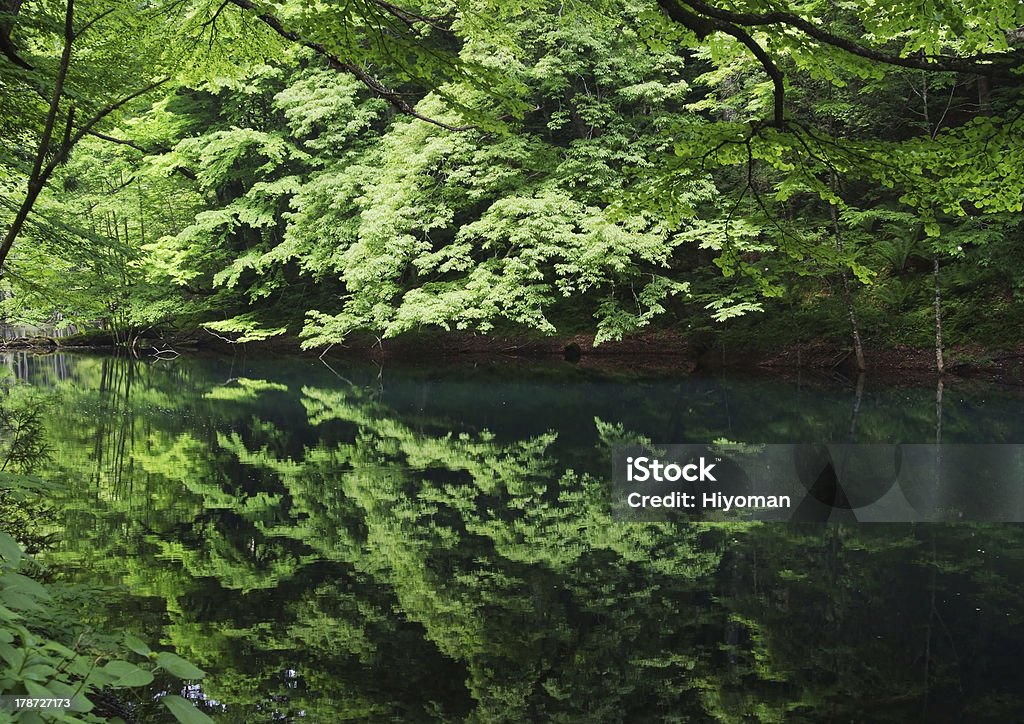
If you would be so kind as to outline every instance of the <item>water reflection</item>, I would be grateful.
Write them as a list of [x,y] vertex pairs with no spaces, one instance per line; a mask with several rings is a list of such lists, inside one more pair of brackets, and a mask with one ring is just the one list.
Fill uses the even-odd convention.
[[1020,582],[1024,573],[1024,537],[1019,526],[783,526],[620,524],[610,520],[606,475],[611,444],[638,440],[774,442],[818,441],[933,442],[938,426],[945,442],[1024,442],[1024,403],[986,386],[946,386],[938,419],[935,388],[699,378],[615,380],[571,368],[483,367],[434,372],[350,366],[332,371],[312,361],[192,359],[156,363],[77,356],[6,359],[15,376],[52,391],[47,431],[55,455],[50,477],[68,483],[61,548],[49,555],[54,566],[80,581],[126,584],[132,596],[113,599],[97,618],[166,642],[211,672],[202,689],[223,721],[309,720],[772,721],[1009,721],[1022,719],[1024,704],[1016,666],[1022,651]]

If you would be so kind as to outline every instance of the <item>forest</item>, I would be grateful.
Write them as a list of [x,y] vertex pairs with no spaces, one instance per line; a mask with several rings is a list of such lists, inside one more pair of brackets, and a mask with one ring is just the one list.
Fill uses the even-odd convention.
[[974,360],[1019,343],[1021,278],[1014,261],[1021,230],[1023,8],[1011,0],[990,0],[961,7],[938,0],[922,3],[808,2],[788,9],[769,2],[444,2],[404,6],[373,0],[341,4],[161,1],[138,7],[92,0],[61,3],[7,1],[1,26],[0,84],[3,315],[9,325],[102,334],[117,345],[193,332],[243,343],[282,337],[310,349],[448,334],[565,337],[583,333],[595,346],[649,329],[671,330],[692,345],[782,346],[820,340],[840,346],[865,368],[864,347],[935,349],[930,364],[942,370],[945,345]]
[[[1024,376],[1024,6],[1017,0],[800,0],[332,0],[0,0],[0,695],[71,698],[71,711],[12,712],[0,696],[0,722],[419,721],[1011,721],[1024,719],[1019,663],[1023,542],[1020,526],[978,523],[880,526],[620,523],[609,518],[607,474],[614,445],[659,442],[1024,442],[1021,391],[947,373],[1001,367],[1008,382]],[[843,370],[841,380],[690,377],[694,361],[728,357]],[[456,363],[443,359],[456,351],[556,350],[555,359]],[[928,387],[866,383],[863,373],[885,368],[926,370]],[[627,360],[609,374],[561,360],[618,348]],[[418,365],[380,364],[373,350],[412,349]],[[667,353],[672,375],[651,379],[633,369]]]

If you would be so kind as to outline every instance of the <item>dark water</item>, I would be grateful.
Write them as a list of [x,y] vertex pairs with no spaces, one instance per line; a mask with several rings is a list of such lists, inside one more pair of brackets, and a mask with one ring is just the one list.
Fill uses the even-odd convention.
[[181,358],[163,363],[76,356],[9,356],[9,397],[43,395],[52,457],[46,476],[67,486],[57,525],[59,545],[45,556],[56,575],[108,591],[82,618],[98,630],[126,627],[154,644],[172,648],[210,672],[189,694],[218,721],[857,721],[1024,722],[1024,588],[1024,529],[1016,525],[861,525],[623,524],[610,520],[607,485],[610,445],[647,438],[656,442],[1024,442],[1024,398],[1014,390],[957,382],[938,394],[934,383],[855,385],[832,380],[677,377],[645,380],[605,376],[570,366],[479,365],[433,370],[364,365],[327,367],[314,360]]

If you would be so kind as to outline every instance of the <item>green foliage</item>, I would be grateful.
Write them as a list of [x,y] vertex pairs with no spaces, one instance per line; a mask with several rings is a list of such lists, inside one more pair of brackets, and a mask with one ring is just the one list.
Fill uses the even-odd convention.
[[208,322],[204,324],[205,328],[218,332],[239,335],[231,341],[238,343],[261,341],[287,332],[286,328],[268,329],[260,327],[258,322],[254,321],[250,315],[241,315],[234,318],[217,322]]
[[[0,55],[0,229],[13,242],[0,285],[2,318],[50,329],[99,327],[126,345],[151,332],[204,329],[238,343],[298,334],[307,348],[333,345],[364,331],[383,339],[416,332],[526,330],[553,335],[584,318],[600,344],[657,324],[775,339],[844,338],[852,309],[868,341],[926,343],[933,329],[934,265],[939,264],[948,341],[1016,344],[1022,326],[1020,75],[940,71],[942,61],[1019,66],[1021,6],[1010,2],[742,2],[723,12],[788,12],[841,40],[831,44],[788,24],[768,22],[717,33],[672,20],[652,1],[355,3],[78,0],[66,73],[61,70],[66,2],[26,2],[0,16],[0,30],[18,53]],[[1007,555],[987,567],[972,557],[974,531],[813,531],[613,525],[603,478],[611,442],[682,429],[676,415],[647,430],[589,409],[563,431],[533,409],[523,430],[434,411],[427,399],[390,406],[391,387],[273,379],[250,370],[145,365],[112,360],[82,362],[54,410],[0,408],[0,691],[79,693],[84,721],[99,719],[104,700],[133,701],[139,716],[205,721],[178,684],[203,674],[180,655],[216,670],[201,693],[245,715],[324,720],[575,720],[632,720],[648,718],[785,721],[864,717],[852,704],[903,696],[886,715],[901,721],[938,706],[928,687],[964,696],[960,718],[1011,721],[1015,702],[1005,691],[965,691],[957,662],[984,659],[980,637],[1018,643],[1019,536],[1009,529],[983,532]],[[825,399],[795,422],[775,419],[792,405],[793,391],[733,409],[712,389],[685,398],[688,435],[743,440],[743,425],[762,436],[847,437],[848,415]],[[926,670],[915,653],[942,638],[881,616],[889,585],[920,607],[941,590],[982,598],[1012,615],[982,620],[961,607]],[[933,428],[931,392],[902,419],[866,405],[862,423],[880,437]],[[134,636],[116,642],[94,631],[160,629],[177,653],[154,650]],[[115,597],[71,585],[61,574],[110,585]],[[789,597],[807,602],[808,621],[793,621]],[[975,418],[964,412],[944,429],[974,430]],[[41,460],[63,488],[32,477]],[[138,99],[127,96],[158,77],[168,80]],[[656,388],[658,405],[680,390]]]
[[[89,0],[78,16],[100,18],[81,38],[58,115],[98,108],[132,79],[165,72],[171,80],[146,99],[103,118],[104,131],[128,145],[85,136],[48,183],[8,264],[0,310],[10,319],[46,326],[104,327],[125,344],[150,329],[207,327],[248,342],[288,332],[310,347],[328,346],[361,331],[383,338],[421,331],[519,329],[553,335],[587,318],[600,343],[654,324],[699,327],[766,310],[802,277],[854,280],[852,295],[895,309],[903,297],[908,322],[927,316],[890,276],[910,274],[932,253],[963,261],[956,249],[996,245],[977,228],[1016,222],[1021,216],[1020,95],[1013,83],[942,70],[945,66],[1010,69],[1019,57],[1015,4],[1003,0],[972,6],[810,2],[788,10],[796,21],[758,24],[753,35],[783,77],[783,122],[770,121],[779,96],[762,63],[734,34],[697,31],[646,2],[555,3],[351,4],[174,2],[135,8]],[[57,5],[38,15],[18,14],[15,37],[38,71],[2,65],[4,86],[39,102],[0,106],[8,146],[19,148],[42,132],[62,20]],[[13,215],[32,156],[28,149],[3,162],[1,203]],[[769,3],[751,2],[741,8],[751,15],[775,10]],[[827,31],[835,41],[805,33],[803,21]],[[1004,290],[989,276],[988,303]],[[993,263],[985,253],[970,257],[980,268]]]
[[[42,721],[99,722],[108,720],[93,700],[100,692],[143,688],[154,682],[154,672],[165,671],[178,679],[203,679],[204,672],[170,652],[153,653],[139,640],[131,638],[124,649],[94,642],[84,632],[65,645],[50,632],[78,627],[68,606],[67,591],[58,597],[46,586],[20,572],[30,567],[17,541],[0,530],[0,695],[42,698],[70,698],[72,703],[70,710],[44,715]],[[190,702],[178,696],[168,695],[160,699],[179,722],[189,724],[211,720]],[[34,711],[15,713],[13,721],[36,721],[41,719]],[[145,659],[142,666],[124,658],[129,650]]]

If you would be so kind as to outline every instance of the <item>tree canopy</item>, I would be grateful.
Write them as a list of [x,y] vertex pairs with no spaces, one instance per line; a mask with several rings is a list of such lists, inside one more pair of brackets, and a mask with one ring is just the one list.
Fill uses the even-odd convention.
[[[329,7],[293,2],[158,2],[142,6],[71,0],[61,3],[11,3],[2,16],[0,139],[3,143],[4,310],[10,319],[105,325],[126,341],[148,329],[207,328],[238,341],[299,334],[308,347],[330,346],[360,332],[386,338],[422,329],[572,331],[591,329],[600,343],[654,323],[697,328],[754,312],[832,307],[874,336],[896,335],[885,319],[919,317],[917,338],[928,339],[931,298],[916,260],[932,260],[938,325],[941,262],[950,283],[994,304],[1021,286],[1016,269],[1002,263],[1019,231],[1024,144],[1020,142],[1023,17],[1018,2],[942,3],[807,2],[783,8],[763,0],[715,5],[699,1],[352,3]],[[962,329],[955,300],[947,305],[947,334]],[[843,336],[844,322],[817,320]]]

